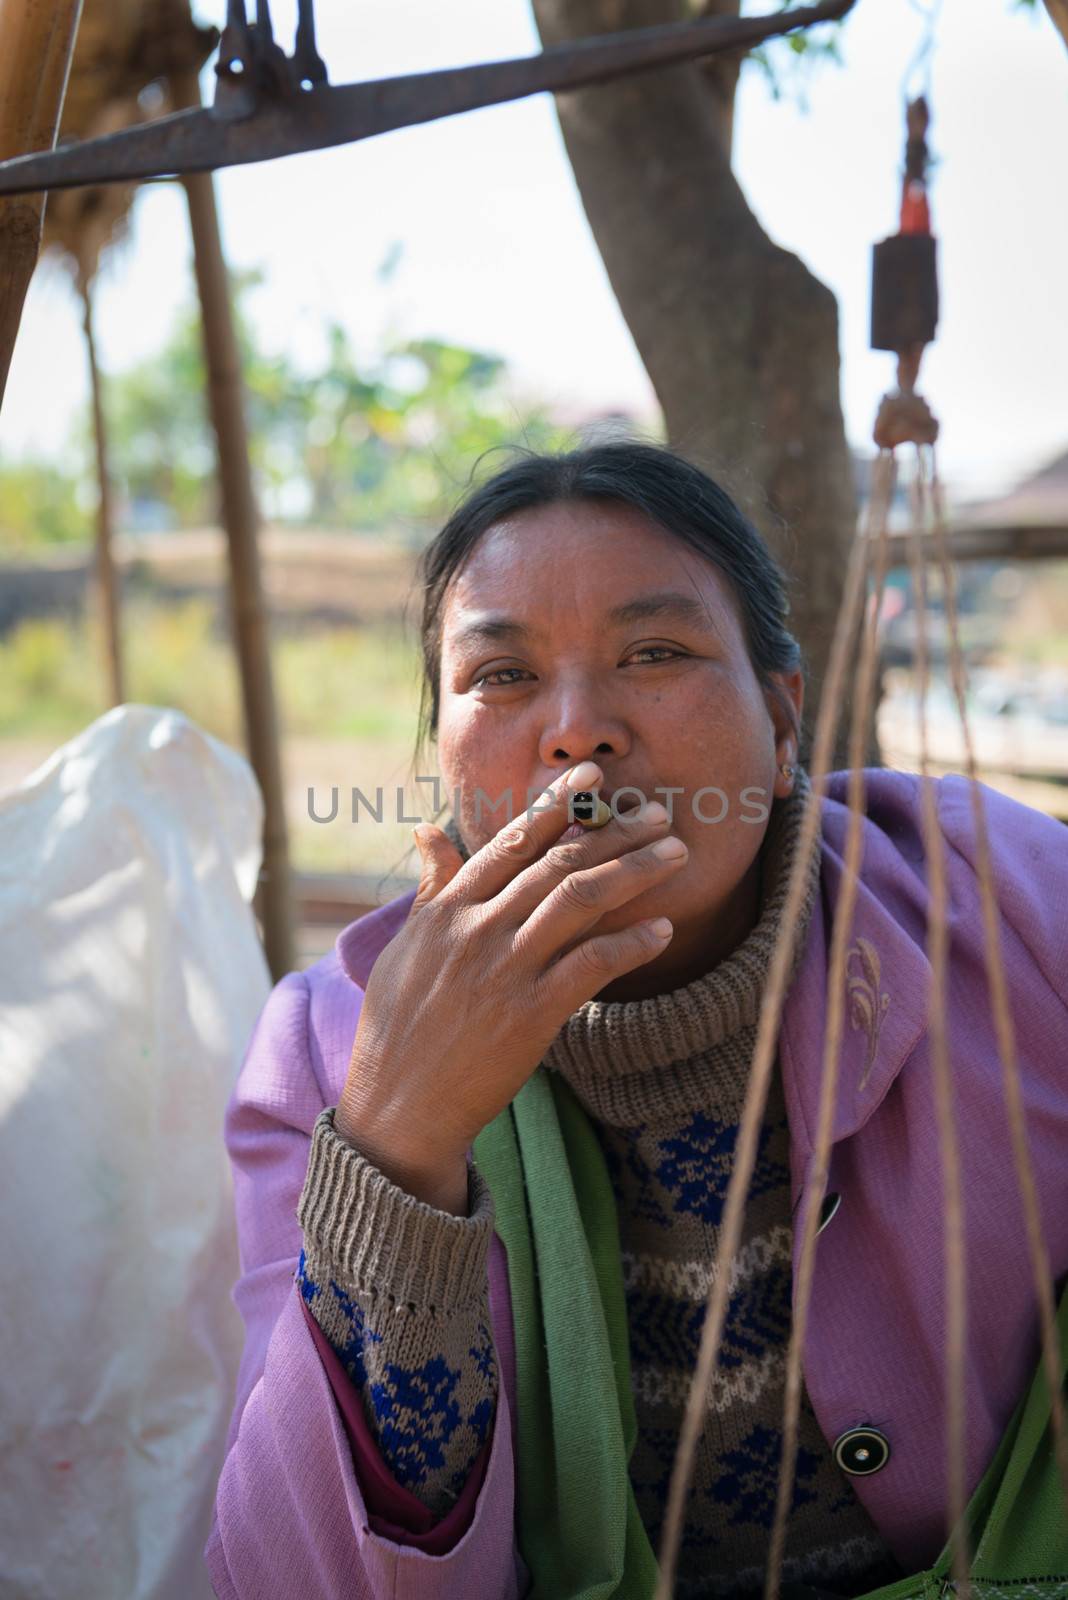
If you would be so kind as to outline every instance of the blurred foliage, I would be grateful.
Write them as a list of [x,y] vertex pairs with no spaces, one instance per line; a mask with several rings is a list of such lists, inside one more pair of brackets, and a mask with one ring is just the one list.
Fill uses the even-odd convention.
[[[773,99],[778,100],[791,95],[806,112],[809,108],[807,91],[810,69],[828,61],[838,65],[844,65],[840,47],[842,31],[849,21],[848,16],[839,23],[821,25],[815,32],[802,30],[752,50],[745,58],[745,64],[752,64],[765,79]],[[928,49],[936,46],[935,29],[942,0],[908,0],[916,17],[917,36],[921,35],[925,26],[930,30]],[[1041,8],[1041,0],[1010,0],[1012,10],[1029,12],[1036,16]],[[740,9],[743,15],[765,12],[766,6],[745,0]],[[810,4],[812,0],[780,0],[780,10],[787,10]],[[700,12],[703,8],[704,0],[689,0],[691,9]]]
[[0,457],[0,548],[18,549],[39,543],[83,542],[90,537],[92,527],[91,500],[87,500],[83,475],[50,461],[28,459],[6,462]]
[[324,738],[401,737],[409,748],[414,742],[417,718],[419,657],[415,645],[395,625],[366,624],[347,627],[319,628],[275,634],[274,652],[283,728],[287,735]]
[[[772,97],[777,101],[791,94],[804,110],[808,111],[807,86],[812,67],[830,61],[841,66],[840,41],[842,22],[819,27],[814,33],[804,29],[751,50],[745,58],[743,65],[751,65],[764,77]],[[788,11],[811,0],[780,0],[780,10]],[[763,13],[768,9],[762,5],[742,4],[742,14]]]
[[[536,448],[560,447],[565,437],[541,408],[514,402],[506,363],[499,357],[429,338],[397,342],[370,361],[359,362],[346,330],[334,320],[326,325],[326,358],[313,371],[300,371],[288,357],[261,349],[243,303],[262,275],[248,272],[234,279],[235,303],[247,394],[250,455],[264,513],[271,521],[411,533],[417,543],[426,525],[447,514],[478,458],[486,451],[517,442]],[[179,316],[158,352],[106,380],[105,394],[112,474],[123,528],[202,527],[218,521],[214,441],[206,416],[205,376],[198,311],[192,304]],[[96,489],[87,471],[93,458],[88,407],[71,454],[86,465],[81,474],[44,464],[0,463],[0,548],[86,538]]]
[[[283,735],[327,739],[400,736],[410,745],[415,735],[418,661],[415,647],[395,625],[361,625],[276,631],[273,653]],[[234,653],[219,602],[200,597],[179,601],[136,597],[124,605],[123,638],[128,702],[173,706],[213,734],[239,748],[244,747],[239,687]],[[0,726],[5,736],[68,738],[104,710],[101,648],[92,619],[27,618],[0,638]]]

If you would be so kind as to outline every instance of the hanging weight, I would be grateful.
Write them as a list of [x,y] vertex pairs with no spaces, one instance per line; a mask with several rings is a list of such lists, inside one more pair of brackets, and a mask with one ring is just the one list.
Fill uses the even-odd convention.
[[934,340],[938,316],[938,294],[936,240],[929,234],[905,234],[899,233],[876,243],[873,250],[871,321],[871,345],[873,349],[900,352],[918,344],[926,344]]

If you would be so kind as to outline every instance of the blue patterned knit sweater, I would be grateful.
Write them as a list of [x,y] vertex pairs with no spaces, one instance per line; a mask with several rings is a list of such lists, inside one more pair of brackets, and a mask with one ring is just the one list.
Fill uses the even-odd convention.
[[[699,1339],[763,993],[799,831],[807,778],[773,809],[762,851],[761,913],[754,929],[730,956],[694,983],[650,1000],[616,1003],[588,1002],[568,1020],[544,1060],[545,1069],[563,1073],[592,1118],[617,1200],[638,1437],[630,1468],[638,1506],[655,1548],[659,1540],[670,1474]],[[485,1263],[493,1217],[492,1197],[476,1168],[470,1168],[470,1215],[457,1219],[401,1193],[335,1133],[327,1111],[317,1123],[299,1216],[306,1235],[298,1275],[307,1303],[356,1385],[378,1444],[394,1475],[438,1515],[452,1505],[492,1424],[499,1381],[489,1322]],[[749,1596],[760,1591],[779,1468],[785,1353],[790,1328],[792,1239],[786,1110],[776,1072],[762,1130],[740,1252],[735,1262],[723,1347],[700,1441],[676,1591],[683,1600]],[[825,1440],[805,1399],[784,1577],[853,1596],[901,1575]],[[795,973],[818,886],[818,854],[811,859],[794,960]],[[466,857],[457,829],[446,829]]]

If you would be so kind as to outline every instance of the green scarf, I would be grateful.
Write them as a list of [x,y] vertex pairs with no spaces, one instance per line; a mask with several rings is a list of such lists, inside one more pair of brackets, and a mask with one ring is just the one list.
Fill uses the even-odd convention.
[[[615,1201],[601,1147],[586,1113],[563,1078],[540,1066],[508,1107],[474,1140],[474,1157],[494,1196],[497,1230],[506,1248],[515,1333],[519,1454],[516,1523],[518,1546],[532,1576],[528,1600],[651,1600],[657,1577],[656,1558],[641,1520],[627,1469],[638,1432],[630,1380],[629,1343]],[[1068,1595],[1068,1523],[1050,1442],[1048,1389],[1040,1366],[1029,1392],[1021,1402],[967,1511],[976,1598],[1002,1587],[1027,1585],[1027,1600],[1064,1600]],[[933,1600],[943,1593],[951,1563],[948,1545],[931,1569],[875,1591],[864,1600]],[[1061,1300],[1059,1319],[1063,1362],[1068,1367],[1068,1291]]]

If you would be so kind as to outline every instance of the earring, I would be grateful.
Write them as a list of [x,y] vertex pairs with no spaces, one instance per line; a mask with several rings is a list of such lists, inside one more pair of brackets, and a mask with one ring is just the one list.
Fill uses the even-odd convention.
[[788,779],[792,780],[795,774],[795,770],[793,766],[787,763],[781,763],[779,769],[783,776]]

